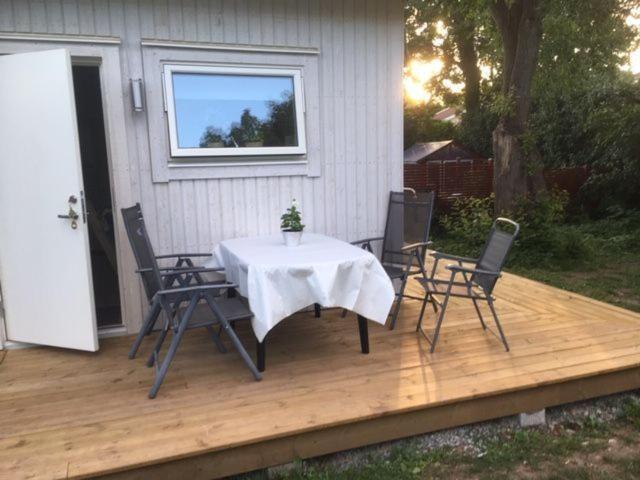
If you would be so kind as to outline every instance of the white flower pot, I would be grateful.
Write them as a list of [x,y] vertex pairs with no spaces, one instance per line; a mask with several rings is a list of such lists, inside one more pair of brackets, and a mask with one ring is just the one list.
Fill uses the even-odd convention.
[[283,236],[285,245],[289,247],[296,246],[300,244],[303,231],[282,231]]

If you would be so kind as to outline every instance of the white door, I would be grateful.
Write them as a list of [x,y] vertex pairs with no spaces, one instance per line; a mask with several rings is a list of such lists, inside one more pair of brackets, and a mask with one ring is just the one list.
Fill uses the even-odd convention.
[[[0,286],[3,298],[7,340],[93,351],[98,349],[87,224],[83,215],[83,185],[70,55],[63,49],[40,52],[0,56]],[[77,220],[57,216],[70,214],[70,208],[78,214]]]

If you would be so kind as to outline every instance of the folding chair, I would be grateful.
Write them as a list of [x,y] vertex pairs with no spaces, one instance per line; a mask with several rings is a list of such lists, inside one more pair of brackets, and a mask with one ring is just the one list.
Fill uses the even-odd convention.
[[[155,398],[168,370],[186,330],[196,328],[206,328],[220,351],[227,352],[219,336],[222,331],[226,332],[247,366],[258,381],[262,378],[231,325],[234,321],[250,319],[253,315],[244,300],[234,294],[236,285],[224,282],[208,283],[204,281],[202,274],[220,271],[220,269],[194,267],[185,260],[188,256],[178,256],[179,266],[161,268],[154,253],[147,233],[139,204],[122,210],[125,226],[150,305],[142,327],[128,357],[133,358],[143,338],[153,327],[160,313],[164,313],[164,324],[148,363],[149,366],[156,365],[156,378],[149,394],[149,398]],[[164,358],[160,364],[160,351],[169,330],[173,330],[174,335]],[[222,296],[223,292],[231,293],[232,296]],[[220,326],[220,332],[214,330],[214,326]],[[172,255],[159,258],[176,258]]]
[[[391,314],[390,329],[394,329],[397,321],[403,298],[422,299],[405,293],[406,283],[411,276],[420,274],[423,278],[427,277],[424,261],[427,249],[430,244],[429,238],[435,197],[434,192],[417,193],[410,188],[407,192],[390,192],[386,223],[383,237],[375,237],[352,242],[373,253],[372,242],[382,241],[380,262],[391,280],[400,280],[400,287],[396,294],[396,302]],[[345,309],[343,316],[347,313]]]
[[[497,218],[493,224],[486,242],[481,254],[477,259],[436,252],[431,254],[435,259],[430,276],[426,278],[416,278],[425,290],[425,294],[416,331],[420,331],[431,345],[431,354],[435,351],[436,346],[449,301],[450,297],[459,297],[471,299],[484,330],[488,329],[478,306],[478,300],[487,301],[499,333],[499,338],[508,352],[509,346],[495,309],[493,291],[512,246],[520,230],[520,226],[514,221],[504,218]],[[430,301],[436,301],[435,295],[445,296],[437,319],[433,340],[424,332],[422,325],[426,304]],[[451,260],[457,263],[445,266],[450,273],[450,279],[441,279],[436,277],[439,260]],[[513,231],[511,233],[501,228],[500,224],[512,226]],[[462,281],[455,282],[457,274],[462,276]],[[473,266],[464,266],[469,263]]]
[[[152,257],[157,260],[176,259],[176,263],[171,267],[159,267],[163,275],[163,287],[170,287],[175,284],[188,285],[194,279],[201,283],[205,283],[199,273],[205,273],[202,268],[198,268],[198,272],[189,269],[195,269],[192,258],[203,257],[211,257],[212,253],[169,254],[154,256],[153,251],[149,251],[147,245],[151,245],[135,231],[141,222],[146,231],[140,203],[130,207],[121,209],[125,227],[137,264],[147,299],[151,308],[146,317],[143,326],[129,352],[129,359],[134,358],[144,337],[151,333],[162,310],[161,306],[157,304],[152,306],[152,299],[158,289],[155,283],[155,277],[152,271]],[[209,283],[224,283],[224,276],[216,273],[225,269],[206,269],[209,275],[220,275],[217,279]],[[171,270],[180,271],[172,274]]]

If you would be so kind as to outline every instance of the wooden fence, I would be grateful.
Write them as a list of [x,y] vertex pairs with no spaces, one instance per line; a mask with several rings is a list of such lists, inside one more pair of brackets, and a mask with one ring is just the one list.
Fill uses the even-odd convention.
[[[449,207],[455,199],[473,197],[481,198],[489,196],[493,191],[493,161],[485,159],[465,159],[463,160],[429,161],[424,164],[404,164],[404,185],[417,191],[435,191],[438,204],[443,207]],[[580,189],[589,177],[589,169],[585,165],[571,168],[548,169],[543,172],[548,188],[559,188],[567,191],[572,199],[576,197]]]

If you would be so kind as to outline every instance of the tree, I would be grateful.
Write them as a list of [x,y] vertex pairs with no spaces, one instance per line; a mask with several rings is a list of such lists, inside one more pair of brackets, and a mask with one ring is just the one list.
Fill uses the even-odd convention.
[[297,144],[297,132],[294,95],[292,91],[284,91],[281,95],[281,101],[271,100],[267,103],[269,111],[267,115],[267,119],[262,123],[262,130],[265,146],[284,146]]
[[426,142],[448,140],[456,137],[456,127],[453,123],[434,120],[433,116],[441,106],[421,105],[413,106],[405,105],[404,112],[404,145],[406,149],[418,142]]
[[[484,71],[480,79],[480,108],[465,111],[456,137],[476,150],[493,156],[494,133],[509,126],[514,133],[509,139],[517,141],[519,187],[517,195],[531,195],[543,188],[539,172],[541,165],[591,164],[598,167],[603,165],[602,156],[597,157],[595,151],[609,159],[616,152],[633,151],[632,145],[622,146],[619,142],[633,138],[630,126],[640,121],[634,115],[637,108],[624,109],[626,123],[597,121],[608,116],[606,103],[594,100],[603,97],[602,86],[609,85],[607,96],[611,104],[624,105],[624,99],[615,97],[629,88],[630,79],[619,68],[628,61],[628,53],[637,47],[638,31],[627,23],[627,19],[640,5],[639,0],[536,0],[532,3],[514,0],[409,0],[407,4],[407,54],[413,56],[442,56],[445,67],[439,81],[444,78],[463,80],[461,58],[462,45],[455,34],[461,18],[473,26],[473,41],[478,65],[490,67],[490,76]],[[521,83],[523,69],[517,68],[518,79],[512,77],[519,38],[523,39],[521,47],[532,47],[532,43],[517,34],[523,6],[534,6],[536,33],[539,45],[535,60],[530,50],[527,64],[534,73],[527,82]],[[448,105],[463,103],[462,96],[442,93],[438,96]],[[617,172],[628,171],[622,164],[633,164],[631,157],[606,163],[616,166]],[[606,138],[612,141],[617,138],[617,145],[596,144],[596,139]],[[599,181],[599,192],[620,192],[618,188],[604,188],[605,183]],[[438,22],[446,26],[444,42],[438,36]],[[612,182],[620,176],[597,174],[597,178]],[[517,95],[516,85],[529,90],[524,97]],[[607,131],[616,127],[618,135],[609,135]],[[598,124],[605,130],[594,132],[594,124]],[[465,85],[464,104],[468,93]]]
[[234,122],[231,126],[229,134],[226,141],[228,147],[244,147],[249,142],[256,142],[262,140],[262,124],[259,118],[251,114],[250,108],[245,108],[241,115],[240,122]]
[[225,139],[225,135],[223,131],[219,128],[214,126],[207,126],[200,139],[199,144],[200,148],[205,148],[213,146],[216,146],[216,144],[223,144]]
[[491,4],[492,15],[501,38],[503,50],[501,99],[502,107],[498,124],[493,133],[495,209],[497,213],[513,211],[519,199],[531,196],[544,187],[541,165],[537,160],[532,145],[527,143],[527,130],[531,101],[531,88],[536,69],[542,33],[542,9],[540,0],[497,0]]
[[[438,80],[445,78],[454,81],[463,81],[465,85],[463,96],[463,104],[466,111],[472,114],[479,108],[481,83],[480,60],[483,53],[487,51],[484,47],[491,35],[487,30],[483,10],[479,8],[476,1],[436,0],[408,0],[405,6],[407,45],[406,54],[410,57],[418,56],[424,58],[432,56],[442,59],[444,66],[442,74]],[[447,91],[440,86],[434,85],[440,94],[447,96]],[[446,35],[441,31],[440,26],[446,27]]]

